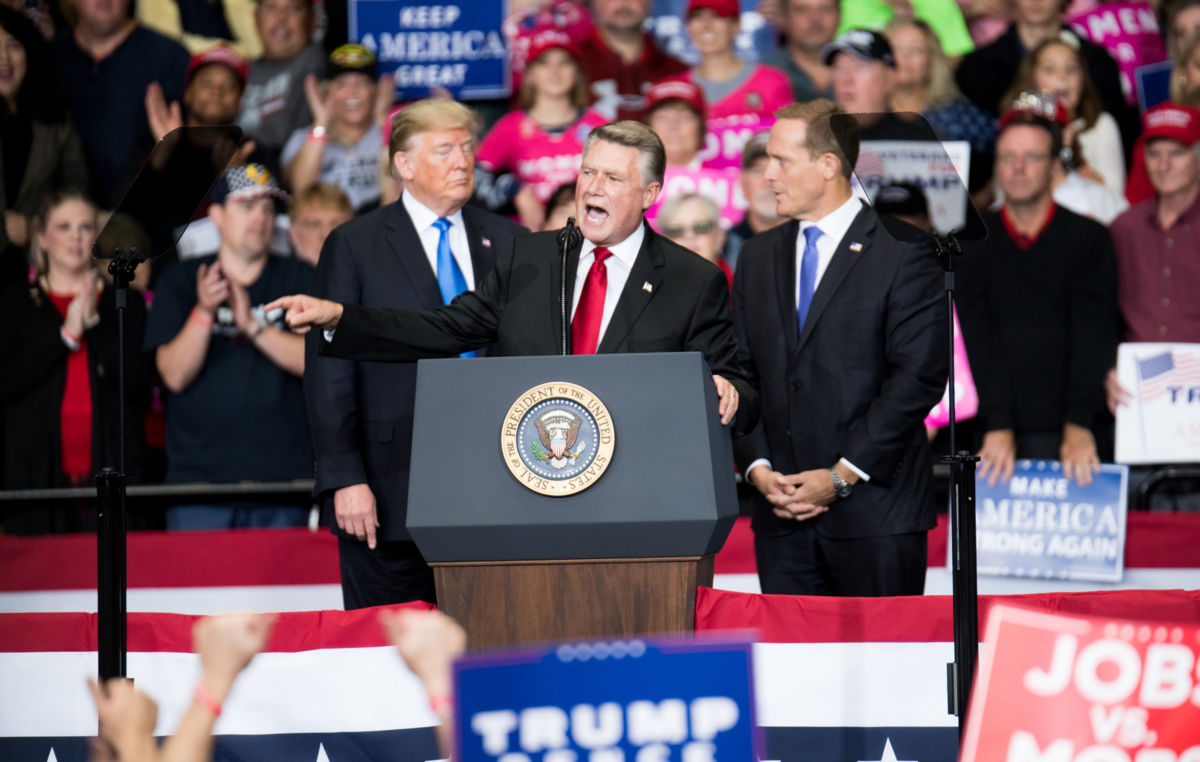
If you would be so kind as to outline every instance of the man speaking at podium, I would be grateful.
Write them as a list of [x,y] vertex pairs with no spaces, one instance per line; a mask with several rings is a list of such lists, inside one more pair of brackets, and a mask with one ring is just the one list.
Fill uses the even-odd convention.
[[[576,209],[582,241],[568,240],[567,283],[573,285],[568,351],[573,354],[700,351],[713,372],[722,424],[728,425],[737,415],[736,432],[746,431],[757,419],[757,397],[737,362],[738,346],[730,314],[728,283],[719,268],[653,232],[643,219],[661,189],[666,154],[660,140],[646,125],[624,120],[595,129],[586,139],[576,194]],[[331,302],[303,295],[281,297],[270,306],[286,308],[288,324],[301,331],[314,326],[325,331],[326,355],[371,361],[412,361],[422,358],[451,356],[493,344],[493,354],[508,356],[551,355],[563,351],[563,330],[560,317],[560,231],[519,236],[498,253],[496,269],[471,291],[464,293],[448,305],[429,311],[373,308]]]

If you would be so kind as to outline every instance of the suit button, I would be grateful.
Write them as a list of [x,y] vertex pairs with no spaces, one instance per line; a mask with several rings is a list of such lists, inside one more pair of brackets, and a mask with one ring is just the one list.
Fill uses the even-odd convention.
[[794,391],[799,391],[801,387],[801,384],[797,382],[793,382],[791,385],[791,390]]
[[791,429],[787,429],[785,432],[785,437],[789,438],[790,439],[792,435]]

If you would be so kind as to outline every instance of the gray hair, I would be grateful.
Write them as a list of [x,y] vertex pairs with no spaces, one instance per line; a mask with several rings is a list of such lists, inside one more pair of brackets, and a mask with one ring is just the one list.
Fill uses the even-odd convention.
[[665,149],[661,140],[649,127],[639,121],[625,120],[598,127],[590,132],[584,142],[583,152],[585,156],[591,146],[598,140],[637,149],[639,153],[639,171],[642,177],[642,188],[647,187],[652,183],[662,184],[666,165]]
[[698,202],[704,207],[706,216],[715,224],[719,225],[721,218],[720,210],[714,201],[707,196],[693,192],[689,192],[672,196],[663,203],[656,219],[660,227],[669,225],[681,207],[686,203],[692,201]]

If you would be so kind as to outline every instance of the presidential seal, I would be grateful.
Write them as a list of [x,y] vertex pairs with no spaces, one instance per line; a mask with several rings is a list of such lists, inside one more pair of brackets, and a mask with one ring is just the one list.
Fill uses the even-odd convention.
[[556,497],[572,495],[590,487],[603,475],[611,461],[616,438],[608,409],[592,392],[578,385],[566,382],[548,382],[525,391],[509,409],[502,422],[501,439],[501,454],[509,470],[518,481],[529,489],[544,495]]

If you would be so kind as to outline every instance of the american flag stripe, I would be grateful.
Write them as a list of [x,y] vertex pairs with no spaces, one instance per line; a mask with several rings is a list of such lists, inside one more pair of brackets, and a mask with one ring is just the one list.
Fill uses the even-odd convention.
[[[1151,402],[1164,396],[1170,387],[1183,387],[1200,385],[1200,356],[1189,352],[1178,351],[1164,354],[1169,358],[1167,362],[1160,362],[1161,355],[1138,362],[1141,379],[1139,383],[1142,402]],[[1147,369],[1152,375],[1147,378]]]

